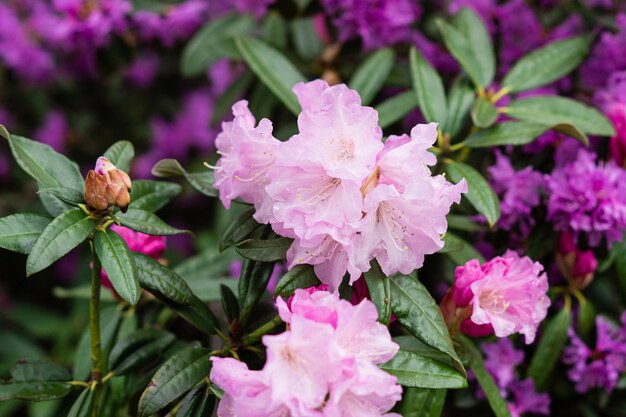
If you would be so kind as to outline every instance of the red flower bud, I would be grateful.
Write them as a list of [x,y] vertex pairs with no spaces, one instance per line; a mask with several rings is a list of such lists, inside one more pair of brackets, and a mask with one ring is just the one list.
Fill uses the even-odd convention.
[[111,206],[119,207],[124,213],[130,203],[130,192],[132,185],[130,178],[125,172],[118,169],[106,158],[99,157],[94,170],[89,171],[85,181],[85,190],[84,197],[88,206],[96,211],[102,211],[106,210]]

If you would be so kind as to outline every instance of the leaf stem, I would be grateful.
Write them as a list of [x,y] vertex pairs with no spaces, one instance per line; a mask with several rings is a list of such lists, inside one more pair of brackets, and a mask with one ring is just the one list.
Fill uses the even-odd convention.
[[92,275],[89,322],[91,353],[92,366],[91,379],[94,384],[94,404],[92,416],[95,417],[98,415],[98,406],[101,387],[102,373],[102,355],[101,342],[100,319],[100,301],[101,279],[101,265],[93,244],[93,240],[90,240],[90,247],[92,255]]

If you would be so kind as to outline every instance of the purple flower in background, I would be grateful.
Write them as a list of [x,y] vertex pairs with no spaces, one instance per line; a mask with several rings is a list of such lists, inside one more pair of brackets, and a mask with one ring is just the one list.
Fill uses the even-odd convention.
[[[414,32],[412,35],[412,40],[416,47],[424,56],[438,71],[449,74],[455,74],[459,71],[459,66],[457,62],[446,49],[445,47],[438,43],[436,43],[430,40],[420,32]],[[414,126],[416,123],[411,122],[410,126]]]
[[616,19],[616,24],[618,28],[617,33],[605,32],[602,33],[599,40],[595,45],[588,59],[581,68],[581,82],[583,86],[590,89],[597,88],[603,88],[607,80],[613,72],[626,70],[626,54],[623,53],[626,48],[626,13],[620,13]]
[[504,73],[508,70],[515,61],[523,55],[538,47],[542,44],[542,35],[543,29],[541,23],[532,8],[522,0],[512,0],[507,3],[499,7],[497,11],[501,41],[500,54],[500,65],[499,70]]
[[69,131],[69,127],[66,119],[63,113],[57,110],[51,110],[45,117],[42,124],[33,134],[33,139],[37,140],[50,146],[58,152],[63,152],[65,147],[65,141]]
[[148,88],[152,86],[158,74],[159,68],[159,56],[153,52],[150,52],[137,56],[133,61],[126,69],[124,73],[129,82],[135,86],[142,89]]
[[513,399],[508,402],[510,412],[512,417],[518,417],[525,413],[529,413],[546,415],[550,415],[550,396],[546,393],[537,393],[535,390],[534,381],[529,378],[527,379],[513,382],[509,388]]
[[610,139],[609,146],[611,157],[617,164],[623,167],[626,161],[626,71],[622,71],[611,74],[606,89],[598,91],[595,96],[595,100],[612,123],[616,132],[614,136]]
[[504,390],[515,380],[515,368],[522,363],[524,359],[524,355],[523,351],[514,348],[513,344],[509,338],[500,338],[497,342],[491,343],[483,343],[481,347],[486,356],[485,363],[486,368],[494,378],[499,387]]
[[613,242],[620,241],[623,233],[626,228],[626,171],[618,167],[614,162],[600,163],[595,162],[596,157],[594,153],[584,150],[579,150],[576,161],[555,169],[546,179],[550,197],[548,203],[548,220],[553,221],[557,230],[570,230],[576,235],[582,233],[586,235],[590,246],[595,247],[599,245],[601,240],[605,236],[609,248]]
[[[273,268],[272,273],[269,279],[267,287],[267,291],[273,296],[277,285],[282,275],[286,272],[286,268],[284,264],[280,263],[276,263]],[[231,278],[238,279],[240,278],[243,262],[239,260],[236,260],[231,263],[229,267],[229,275]]]
[[339,40],[345,41],[360,37],[365,49],[371,49],[400,42],[409,40],[411,32],[410,25],[419,18],[420,10],[416,3],[409,0],[322,0],[321,2],[326,12],[339,32]]
[[490,33],[493,34],[496,30],[495,20],[497,16],[497,9],[498,7],[497,0],[453,0],[449,3],[448,10],[449,14],[456,14],[463,8],[469,8],[479,15],[488,28]]
[[526,235],[535,222],[531,214],[532,209],[540,204],[539,190],[544,186],[544,179],[542,174],[534,170],[529,166],[517,171],[513,167],[509,158],[501,153],[496,152],[496,164],[488,168],[491,179],[491,184],[501,200],[501,217],[496,226],[505,230],[510,230],[518,224],[521,234]]
[[248,12],[254,14],[258,18],[263,17],[267,12],[269,6],[277,0],[231,0],[235,8],[240,12],[244,13]]
[[563,362],[572,366],[568,373],[568,377],[576,383],[575,390],[580,393],[585,393],[594,388],[601,388],[610,392],[616,387],[620,374],[626,370],[626,313],[621,316],[622,328],[617,328],[601,317],[596,317],[596,329],[597,333],[595,349],[591,349],[577,336],[573,329],[569,329],[570,345],[564,349]]

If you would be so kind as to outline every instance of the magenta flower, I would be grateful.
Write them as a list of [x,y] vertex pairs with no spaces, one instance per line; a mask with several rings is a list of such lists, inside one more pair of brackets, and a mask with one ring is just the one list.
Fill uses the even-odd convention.
[[617,14],[616,21],[617,32],[613,33],[608,31],[601,33],[599,40],[595,45],[589,57],[581,68],[581,80],[583,85],[587,88],[604,88],[608,79],[612,73],[626,69],[626,54],[621,53],[626,46],[626,13],[622,13]]
[[610,392],[614,389],[620,376],[626,369],[626,315],[622,315],[621,322],[621,328],[616,328],[605,319],[601,317],[596,317],[596,329],[597,333],[595,349],[591,349],[577,336],[573,329],[569,329],[570,344],[563,352],[563,362],[572,366],[568,373],[568,377],[576,384],[575,388],[577,392],[584,393],[594,388],[600,388]]
[[549,192],[548,211],[547,219],[553,221],[557,230],[568,230],[576,235],[583,234],[587,237],[588,244],[593,247],[599,246],[602,239],[605,238],[608,246],[617,241],[621,241],[623,232],[626,228],[626,172],[613,162],[603,163],[595,163],[596,155],[586,150],[580,150],[575,161],[553,171],[546,179]]
[[595,100],[600,106],[615,128],[615,135],[610,139],[609,146],[611,157],[618,165],[624,167],[626,160],[626,71],[621,71],[611,74],[606,89],[598,91],[595,95]]
[[515,370],[524,360],[524,355],[523,351],[514,348],[513,344],[509,338],[502,338],[493,343],[483,343],[481,347],[486,356],[485,362],[485,367],[494,378],[498,386],[503,390],[510,386],[512,382],[516,379]]
[[391,339],[388,329],[377,321],[377,310],[368,299],[355,306],[327,291],[312,288],[305,290],[298,289],[288,303],[279,298],[276,303],[281,317],[289,324],[288,330],[278,335],[265,335],[262,342],[267,348],[267,362],[261,371],[251,371],[242,363],[229,358],[212,358],[213,366],[210,379],[225,392],[218,409],[218,416],[240,416],[297,415],[339,417],[350,416],[398,416],[387,413],[401,397],[401,388],[394,377],[381,370],[377,365],[391,359],[399,348]]
[[579,289],[583,289],[590,284],[598,267],[598,262],[593,251],[590,250],[584,251],[576,246],[576,240],[573,234],[568,231],[563,231],[559,238],[559,245],[556,260],[561,273],[565,277]]
[[155,53],[151,52],[137,56],[127,68],[124,72],[126,79],[133,85],[141,89],[145,89],[152,86],[158,74],[160,61],[159,56]]
[[33,138],[50,146],[58,152],[62,152],[65,147],[65,141],[69,132],[69,127],[66,119],[63,113],[57,110],[52,110],[46,114],[42,124],[33,134]]

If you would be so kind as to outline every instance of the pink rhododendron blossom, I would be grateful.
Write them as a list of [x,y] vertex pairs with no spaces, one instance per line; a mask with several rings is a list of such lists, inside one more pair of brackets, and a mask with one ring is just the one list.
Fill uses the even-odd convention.
[[288,301],[278,298],[277,305],[280,316],[289,325],[286,331],[277,335],[265,335],[262,340],[267,349],[267,362],[260,371],[250,371],[245,364],[230,358],[212,358],[213,366],[210,379],[224,391],[224,396],[218,410],[218,416],[309,416],[328,417],[363,416],[367,417],[398,416],[388,412],[401,397],[402,390],[395,377],[381,370],[377,365],[393,358],[400,347],[391,340],[388,329],[377,321],[377,310],[371,301],[365,299],[355,306],[346,300],[342,300],[336,295],[320,288],[298,289]]
[[265,224],[269,218],[271,207],[264,187],[267,182],[266,173],[273,164],[279,141],[272,136],[272,122],[263,118],[255,128],[255,118],[249,111],[247,101],[242,100],[233,105],[233,113],[235,117],[233,121],[223,123],[221,133],[216,137],[215,144],[221,156],[215,171],[215,187],[219,190],[220,198],[225,207],[229,208],[232,200],[238,197],[244,201],[255,205],[256,212],[254,218]]
[[458,267],[455,273],[455,283],[442,302],[442,310],[449,326],[458,326],[461,331],[471,336],[483,336],[493,333],[499,337],[505,337],[518,332],[524,335],[527,344],[532,343],[535,338],[537,327],[546,316],[550,301],[546,294],[548,287],[547,277],[543,270],[543,266],[527,257],[522,257],[509,250],[503,256],[499,256],[481,265],[477,260],[468,261],[465,265]]

